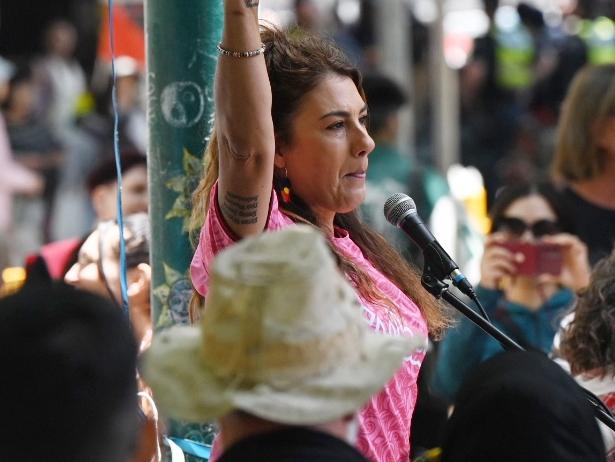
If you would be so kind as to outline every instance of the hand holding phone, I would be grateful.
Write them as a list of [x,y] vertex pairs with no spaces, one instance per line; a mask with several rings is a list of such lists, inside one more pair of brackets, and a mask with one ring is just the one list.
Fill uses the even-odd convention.
[[533,277],[544,275],[558,276],[562,273],[563,257],[562,246],[558,244],[543,242],[506,241],[495,244],[506,249],[514,255],[522,255],[522,258],[515,259],[516,268],[513,274]]
[[483,255],[481,261],[481,274],[480,285],[488,289],[495,290],[499,289],[501,280],[505,277],[514,275],[517,271],[517,257],[513,252],[500,245],[507,240],[504,234],[496,232],[487,236]]

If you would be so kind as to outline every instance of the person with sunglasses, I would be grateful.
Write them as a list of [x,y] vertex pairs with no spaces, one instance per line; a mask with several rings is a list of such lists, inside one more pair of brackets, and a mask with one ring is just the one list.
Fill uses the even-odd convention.
[[[526,349],[550,352],[559,321],[572,304],[576,292],[587,286],[590,272],[587,248],[577,237],[571,234],[572,224],[556,190],[547,183],[531,184],[525,183],[506,187],[497,195],[491,211],[492,229],[487,237],[481,264],[481,278],[477,290],[477,294],[493,324]],[[433,383],[435,390],[453,402],[460,384],[473,367],[501,351],[501,346],[467,319],[463,319],[440,343]]]

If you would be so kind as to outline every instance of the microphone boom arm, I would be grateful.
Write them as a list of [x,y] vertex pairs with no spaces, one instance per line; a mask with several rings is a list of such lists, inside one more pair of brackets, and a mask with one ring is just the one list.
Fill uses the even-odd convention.
[[[500,343],[503,348],[508,351],[525,351],[525,349],[520,345],[471,308],[460,299],[449,291],[448,285],[442,282],[446,277],[446,272],[444,277],[440,277],[442,268],[432,268],[427,262],[424,266],[421,281],[424,288],[435,297],[438,299],[442,298],[480,328],[488,335]],[[615,431],[615,419],[611,413],[601,400],[587,389],[579,385],[579,387],[585,395],[587,400],[592,407],[595,417],[612,430]],[[431,260],[432,263],[438,260]]]

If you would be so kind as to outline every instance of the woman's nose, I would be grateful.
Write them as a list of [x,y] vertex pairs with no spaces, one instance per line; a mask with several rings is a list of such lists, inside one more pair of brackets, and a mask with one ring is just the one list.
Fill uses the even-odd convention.
[[367,131],[366,127],[361,127],[357,134],[357,138],[355,146],[355,155],[358,157],[366,156],[370,154],[374,150],[375,146],[375,142],[374,141]]
[[534,235],[530,229],[527,229],[521,234],[520,239],[521,241],[530,242],[535,241],[536,239]]

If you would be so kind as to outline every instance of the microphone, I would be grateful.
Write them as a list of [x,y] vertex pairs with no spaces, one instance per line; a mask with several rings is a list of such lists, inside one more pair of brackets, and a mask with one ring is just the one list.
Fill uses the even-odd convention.
[[388,198],[384,206],[384,214],[388,222],[403,230],[423,251],[425,263],[439,280],[451,279],[452,283],[463,293],[472,299],[477,298],[472,286],[454,261],[441,246],[418,215],[414,200],[405,194],[397,193]]

